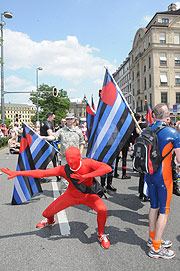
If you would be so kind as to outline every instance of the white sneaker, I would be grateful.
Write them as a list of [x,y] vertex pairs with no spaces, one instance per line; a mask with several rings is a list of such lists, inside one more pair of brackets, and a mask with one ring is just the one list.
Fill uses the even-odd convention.
[[149,250],[148,255],[149,257],[153,258],[157,258],[170,259],[174,258],[176,254],[174,251],[164,248],[160,248],[160,249],[156,251],[152,246]]

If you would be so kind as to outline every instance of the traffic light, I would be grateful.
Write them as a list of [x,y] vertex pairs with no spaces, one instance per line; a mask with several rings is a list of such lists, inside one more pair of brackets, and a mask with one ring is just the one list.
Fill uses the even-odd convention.
[[18,115],[17,113],[15,119],[17,123],[18,121]]
[[58,96],[58,90],[55,86],[53,89],[53,96],[56,97]]

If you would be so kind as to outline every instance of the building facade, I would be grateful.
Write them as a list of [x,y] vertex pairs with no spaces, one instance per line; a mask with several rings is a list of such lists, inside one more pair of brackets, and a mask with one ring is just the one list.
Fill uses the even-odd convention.
[[74,116],[80,119],[82,118],[86,118],[86,97],[85,95],[83,99],[78,98],[72,99],[70,99],[70,109],[69,111],[74,114]]
[[24,122],[30,125],[32,124],[31,119],[31,117],[35,115],[36,111],[36,107],[34,105],[18,104],[14,104],[8,103],[10,104],[5,104],[5,118],[10,119],[12,124],[14,124],[18,122],[18,124],[20,124]]
[[172,112],[173,104],[177,104],[180,105],[180,9],[177,10],[175,3],[168,6],[168,11],[156,13],[146,27],[138,29],[135,35],[132,49],[129,54],[129,59],[130,79],[129,83],[131,86],[131,93],[136,98],[137,112],[144,112],[145,108],[145,99],[151,107],[158,103],[166,103]]
[[132,95],[131,88],[131,81],[130,64],[130,57],[127,57],[125,61],[123,63],[117,70],[117,71],[113,73],[113,77],[115,80],[118,86],[122,92],[131,108],[132,108],[135,113],[136,111],[136,100],[134,96]]

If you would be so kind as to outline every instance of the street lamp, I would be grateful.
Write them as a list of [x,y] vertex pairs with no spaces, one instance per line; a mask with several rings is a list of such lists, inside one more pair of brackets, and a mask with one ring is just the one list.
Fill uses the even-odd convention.
[[123,93],[125,96],[126,97],[130,96],[129,95],[133,98],[134,102],[134,113],[136,113],[137,107],[136,99],[132,93],[130,92],[125,92]]
[[37,88],[37,120],[39,123],[39,93],[38,78],[38,71],[44,70],[43,69],[42,67],[38,67],[36,70],[36,82],[37,86],[36,84]]
[[3,20],[3,16],[8,19],[11,19],[13,16],[14,15],[10,12],[5,11],[4,13],[1,13],[1,25],[0,23],[1,27],[1,119],[4,124],[5,120],[5,112],[4,95],[4,65],[3,48],[3,27],[5,24],[5,22]]

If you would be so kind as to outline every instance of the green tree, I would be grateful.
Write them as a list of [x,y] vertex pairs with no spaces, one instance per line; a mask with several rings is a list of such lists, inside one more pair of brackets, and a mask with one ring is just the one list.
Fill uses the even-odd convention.
[[[62,89],[58,90],[58,96],[56,97],[53,96],[53,88],[54,86],[51,87],[47,85],[43,84],[39,86],[39,96],[38,100],[39,106],[39,119],[41,123],[44,119],[46,119],[47,112],[54,112],[56,116],[56,122],[60,122],[60,119],[64,117],[69,109],[70,105],[70,101],[67,95],[67,92]],[[37,105],[37,97],[36,93],[31,93],[30,95],[30,99],[35,106]],[[36,114],[31,120],[34,124],[36,122],[37,116]]]

